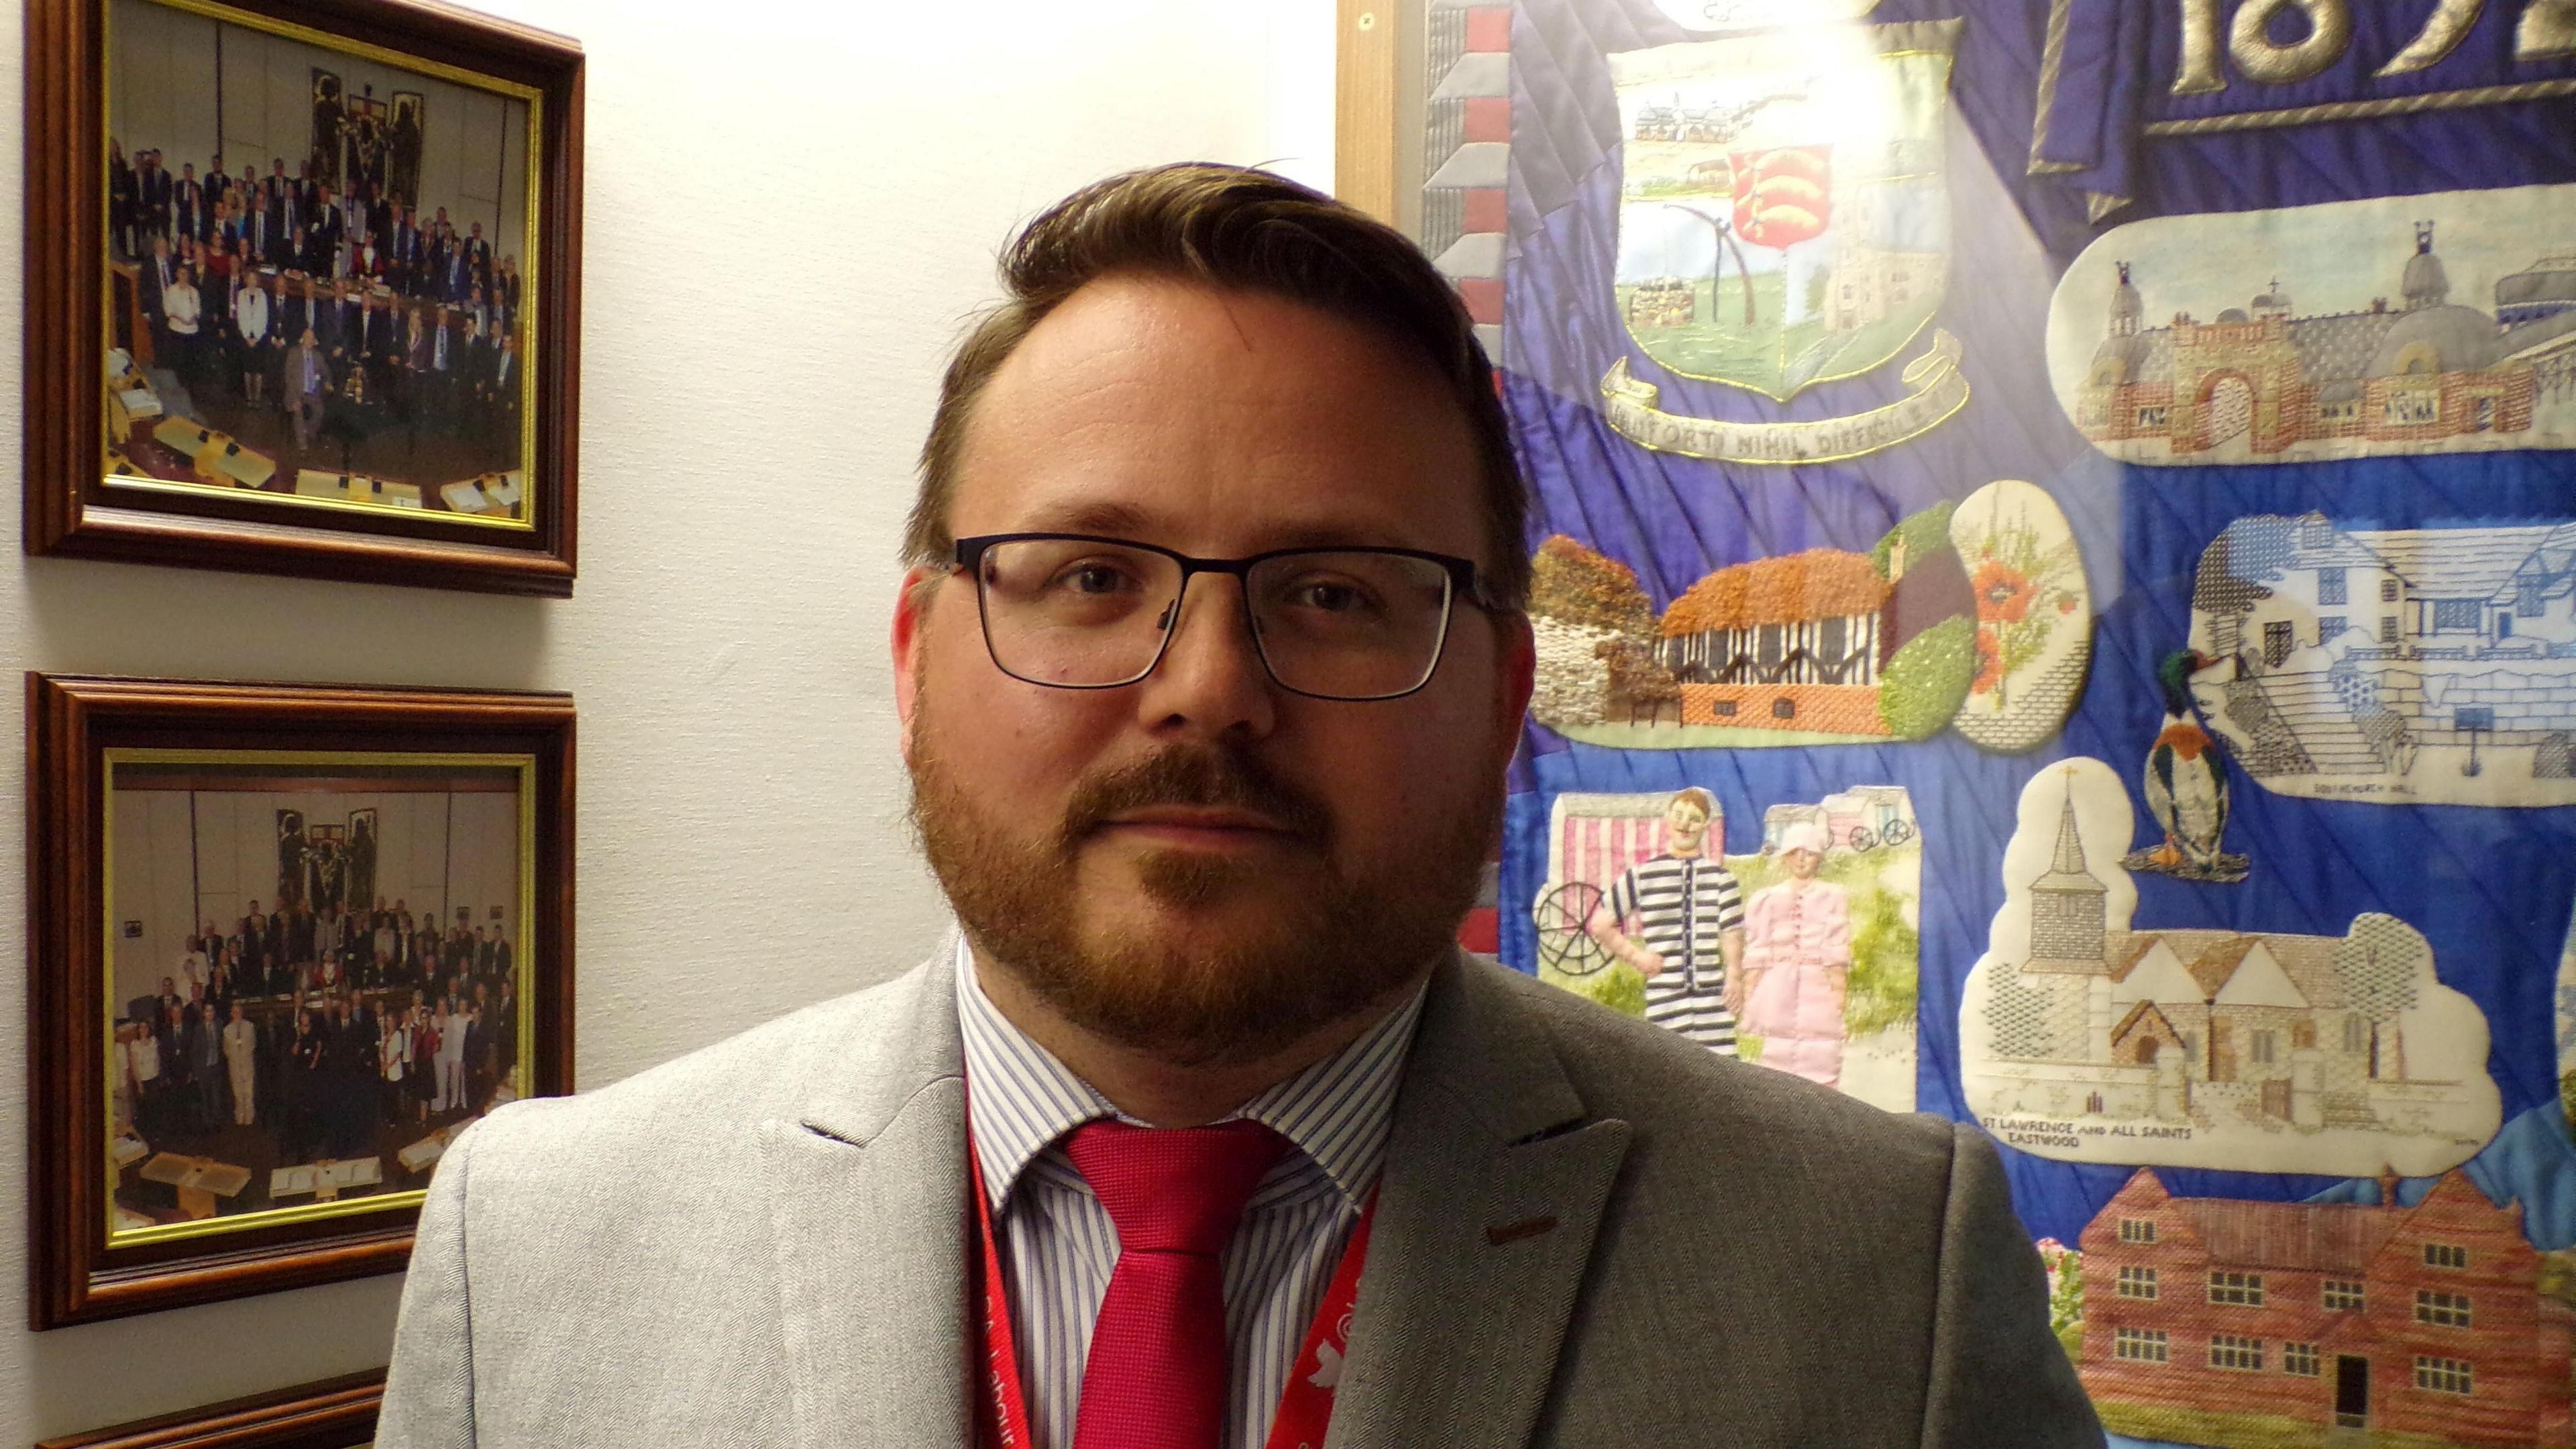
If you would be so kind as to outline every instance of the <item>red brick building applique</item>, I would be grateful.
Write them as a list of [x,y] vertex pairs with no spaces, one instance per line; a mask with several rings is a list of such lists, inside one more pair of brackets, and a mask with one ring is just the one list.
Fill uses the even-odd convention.
[[2260,1202],[2171,1196],[2153,1170],[2140,1168],[2082,1232],[2083,1330],[2079,1367],[2085,1386],[2114,1432],[2238,1449],[2323,1442],[2322,1430],[2364,1430],[2451,1445],[2571,1446],[2570,1343],[2576,1336],[2576,1313],[2540,1287],[2544,1259],[2523,1237],[2521,1204],[2494,1205],[2459,1171],[2444,1174],[2416,1206]]
[[2534,430],[2537,401],[2566,394],[2576,373],[2576,262],[2552,257],[2497,282],[2495,313],[2455,303],[2429,220],[2415,225],[2415,247],[2400,269],[2400,305],[2379,297],[2368,311],[2300,317],[2277,281],[2244,307],[2229,306],[2207,323],[2179,313],[2167,327],[2142,326],[2144,303],[2126,262],[2120,263],[2102,339],[2071,403],[2083,435],[2116,457],[2179,461],[2236,443],[2257,460],[2372,453],[2494,434],[2500,446]]

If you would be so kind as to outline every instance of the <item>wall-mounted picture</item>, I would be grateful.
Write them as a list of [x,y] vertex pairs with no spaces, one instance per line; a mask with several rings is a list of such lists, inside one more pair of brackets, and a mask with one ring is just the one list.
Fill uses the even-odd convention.
[[45,1441],[35,1449],[263,1449],[360,1449],[373,1443],[386,1373],[377,1369]]
[[[35,677],[30,742],[46,783],[31,799],[38,920],[31,986],[37,1004],[40,1096],[33,1129],[44,1210],[36,1217],[37,1315],[42,1327],[401,1266],[415,1209],[450,1140],[482,1115],[511,1100],[568,1089],[570,704],[563,696],[431,694],[277,686],[192,686]],[[103,931],[107,920],[139,922],[140,933]]]
[[31,137],[59,136],[66,174],[29,176],[29,550],[511,592],[566,594],[572,588],[581,54],[573,41],[456,12],[367,2],[334,7],[345,27],[316,29],[310,8],[175,0],[41,0],[31,17],[29,66],[61,83],[29,87]]

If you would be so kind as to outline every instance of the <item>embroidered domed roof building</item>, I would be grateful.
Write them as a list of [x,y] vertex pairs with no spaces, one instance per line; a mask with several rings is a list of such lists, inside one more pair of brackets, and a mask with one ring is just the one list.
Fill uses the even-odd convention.
[[2278,276],[2246,306],[2225,306],[2210,323],[2178,311],[2169,326],[2144,327],[2145,300],[2128,263],[2120,262],[2104,329],[2077,401],[2077,423],[2090,438],[2120,456],[2142,456],[2157,445],[2177,457],[2237,446],[2256,457],[2271,457],[2313,440],[2355,439],[2352,451],[2387,451],[2386,445],[2431,444],[2477,434],[2513,435],[2531,432],[2537,399],[2576,389],[2576,252],[2557,252],[2497,282],[2495,313],[2452,302],[2449,272],[2435,248],[2434,222],[2415,223],[2414,248],[2398,268],[2398,306],[2376,299],[2367,311],[2299,316]]

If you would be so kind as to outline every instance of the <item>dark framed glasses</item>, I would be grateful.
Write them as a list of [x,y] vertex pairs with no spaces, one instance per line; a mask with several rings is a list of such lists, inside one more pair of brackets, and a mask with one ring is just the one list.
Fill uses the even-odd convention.
[[1205,572],[1231,575],[1240,582],[1243,618],[1270,679],[1292,693],[1327,700],[1366,701],[1398,698],[1423,688],[1439,665],[1455,603],[1495,608],[1471,560],[1416,550],[1368,547],[1286,549],[1231,559],[1195,558],[1150,544],[1093,535],[1039,532],[988,535],[956,540],[955,567],[975,578],[984,640],[994,664],[1011,677],[1047,687],[1101,690],[1136,683],[1151,673],[1169,647],[1191,577]]

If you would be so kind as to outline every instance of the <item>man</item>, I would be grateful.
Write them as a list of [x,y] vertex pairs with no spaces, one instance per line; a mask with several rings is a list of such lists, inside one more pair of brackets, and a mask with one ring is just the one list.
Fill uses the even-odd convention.
[[356,335],[357,305],[345,279],[335,279],[331,283],[320,314],[317,337],[336,370],[345,372],[359,342]]
[[183,163],[179,180],[171,191],[171,200],[174,231],[182,238],[202,240],[206,234],[208,214],[207,196],[195,176],[193,163]]
[[473,275],[465,246],[451,239],[444,246],[438,260],[435,280],[431,294],[439,303],[462,304],[470,295]]
[[273,265],[277,262],[276,227],[265,189],[254,185],[244,200],[244,213],[240,220],[241,237],[249,256],[261,265]]
[[[286,175],[283,161],[273,159],[273,172],[270,183],[270,199],[273,212],[272,220],[278,234],[282,250],[300,246],[303,228],[310,222],[303,182]],[[280,265],[296,265],[291,252],[272,263]]]
[[[287,359],[287,391],[297,449],[304,450],[323,419],[325,402],[332,387],[331,370],[312,328],[304,328],[297,346]],[[339,964],[337,933],[333,932],[325,953],[334,966]]]
[[284,310],[272,309],[272,326],[292,348],[294,340],[307,330],[313,331],[319,340],[327,330],[326,310],[313,279],[307,276],[300,278]]
[[222,1032],[222,1052],[228,1068],[233,1122],[237,1126],[253,1126],[257,1123],[256,1072],[258,1045],[257,1029],[247,1018],[243,1007],[237,1000],[230,1007],[228,1020]]
[[[517,441],[521,383],[518,373],[514,335],[504,331],[499,336],[491,358],[487,408],[489,414],[483,421],[484,437],[500,446],[507,447]],[[498,951],[505,963],[508,951],[507,942],[498,942]]]
[[416,291],[415,273],[421,261],[419,234],[413,223],[409,207],[397,201],[393,209],[393,218],[385,248],[385,279],[398,295],[409,296]]
[[209,172],[203,180],[204,193],[208,198],[220,200],[232,188],[234,181],[225,171],[223,157],[219,152],[210,157]]
[[301,266],[308,274],[325,279],[336,278],[343,274],[345,261],[341,246],[343,219],[329,185],[316,185],[306,199],[307,227],[303,243]]
[[1666,842],[1663,856],[1631,866],[1618,877],[1603,908],[1587,923],[1586,930],[1616,958],[1636,968],[1645,978],[1647,1019],[1720,1054],[1736,1056],[1737,1019],[1746,986],[1738,973],[1745,947],[1745,918],[1739,882],[1721,861],[1723,841],[1709,841],[1716,800],[1704,789],[1692,786],[1675,793],[1665,810]]
[[445,429],[453,415],[455,352],[448,307],[423,307],[428,316],[429,330],[419,399],[415,406],[415,426],[428,426],[434,431]]
[[294,907],[285,931],[285,956],[289,962],[300,965],[312,962],[316,956],[318,923],[313,913],[305,903],[299,901]]
[[154,232],[151,237],[150,251],[139,270],[138,305],[145,315],[154,346],[154,360],[166,367],[171,365],[172,355],[165,310],[167,296],[179,284],[180,264],[171,254],[167,237]]
[[155,149],[141,154],[139,159],[144,163],[139,184],[145,221],[149,234],[167,238],[171,231],[173,203],[173,185],[171,177],[162,164],[161,152]]
[[1986,1140],[1969,1127],[1889,1115],[1786,1075],[1754,1070],[1455,950],[1452,933],[1475,898],[1533,674],[1521,491],[1488,364],[1446,283],[1400,235],[1264,173],[1182,166],[1102,182],[1036,219],[1004,259],[1010,295],[960,346],[934,414],[893,622],[896,701],[924,847],[964,929],[961,943],[902,977],[586,1097],[509,1104],[449,1147],[420,1220],[378,1440],[393,1447],[664,1443],[1241,1447],[1330,1441],[1354,1449],[1447,1445],[2050,1448],[2102,1441],[2045,1315],[2045,1283]]

